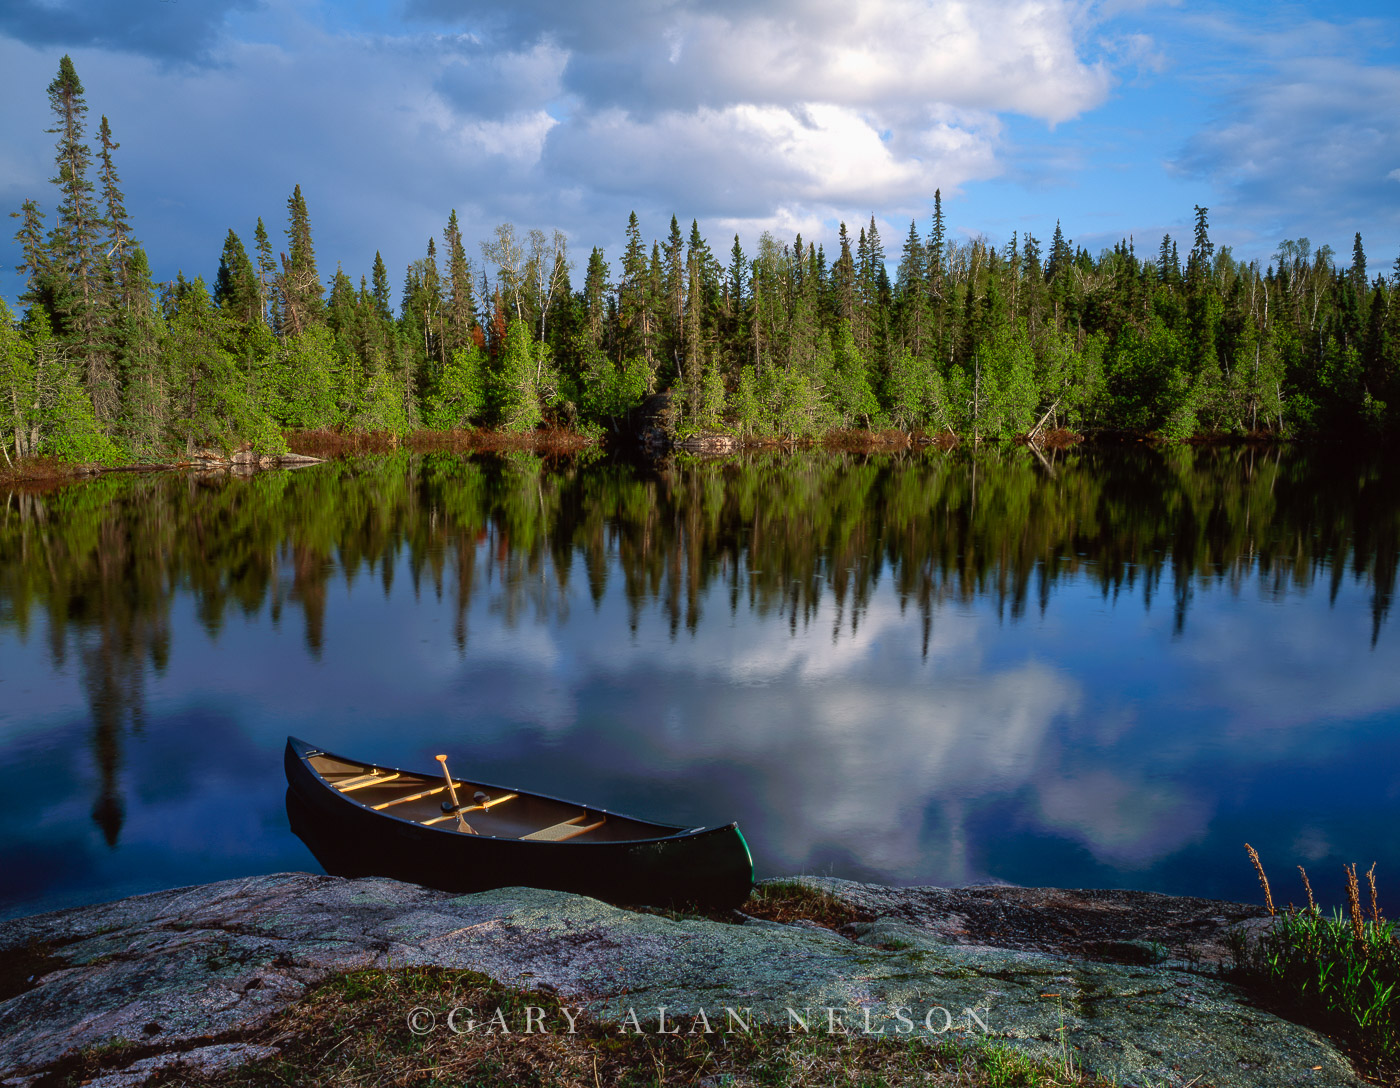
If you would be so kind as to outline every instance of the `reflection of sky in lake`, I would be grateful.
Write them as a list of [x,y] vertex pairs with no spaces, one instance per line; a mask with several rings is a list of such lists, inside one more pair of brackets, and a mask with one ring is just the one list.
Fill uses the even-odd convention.
[[280,755],[287,734],[385,763],[430,768],[434,751],[452,752],[454,771],[687,824],[740,819],[762,877],[804,871],[899,883],[1005,882],[1070,886],[1123,886],[1255,900],[1259,894],[1242,843],[1260,848],[1281,900],[1300,898],[1294,863],[1305,863],[1325,900],[1340,898],[1342,863],[1377,861],[1383,902],[1399,903],[1400,673],[1390,628],[1371,646],[1371,590],[1348,576],[1330,601],[1325,577],[1277,597],[1246,577],[1241,588],[1193,581],[1190,621],[1177,633],[1169,592],[1145,608],[1140,592],[1105,598],[1088,570],[1056,581],[1045,609],[1012,621],[986,599],[934,605],[926,654],[918,610],[901,608],[886,572],[855,617],[823,586],[807,616],[758,611],[715,578],[700,601],[700,622],[675,633],[657,600],[635,611],[615,570],[596,606],[577,562],[562,589],[547,563],[525,592],[530,605],[507,623],[502,570],[485,542],[477,550],[478,583],[468,609],[466,649],[457,647],[451,571],[440,599],[425,579],[415,593],[407,558],[398,558],[388,594],[378,574],[328,582],[321,654],[307,654],[301,613],[230,615],[212,638],[186,592],[173,598],[169,666],[147,674],[144,721],[122,737],[114,787],[126,813],[116,848],[108,848],[91,815],[102,786],[76,651],[54,666],[39,617],[24,637],[0,627],[0,744],[9,785],[0,806],[0,912],[11,914],[230,876],[315,865],[286,827]]

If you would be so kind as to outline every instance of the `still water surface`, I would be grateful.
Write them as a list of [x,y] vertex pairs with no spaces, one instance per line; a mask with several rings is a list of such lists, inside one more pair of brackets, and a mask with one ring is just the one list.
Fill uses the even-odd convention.
[[644,468],[606,460],[392,454],[251,477],[112,476],[46,493],[6,496],[0,527],[0,917],[190,883],[317,865],[286,825],[281,753],[287,734],[379,762],[427,769],[442,750],[458,773],[688,825],[740,819],[761,876],[807,872],[891,882],[1129,887],[1252,900],[1259,894],[1241,844],[1252,841],[1272,870],[1276,899],[1301,899],[1298,862],[1328,902],[1341,898],[1343,862],[1376,863],[1383,905],[1400,906],[1400,640],[1390,611],[1400,536],[1400,474],[1391,464],[1285,451],[1077,450],[1043,465],[1026,450],[871,458],[815,453]]

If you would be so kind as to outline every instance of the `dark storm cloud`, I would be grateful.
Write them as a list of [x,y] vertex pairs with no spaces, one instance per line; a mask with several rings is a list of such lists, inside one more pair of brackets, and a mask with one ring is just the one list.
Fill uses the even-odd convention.
[[138,54],[164,61],[198,61],[206,59],[230,11],[251,10],[261,5],[261,0],[136,0],[132,3],[109,0],[61,0],[57,3],[34,0],[8,0],[0,9],[0,32],[30,45],[63,48],[94,47]]

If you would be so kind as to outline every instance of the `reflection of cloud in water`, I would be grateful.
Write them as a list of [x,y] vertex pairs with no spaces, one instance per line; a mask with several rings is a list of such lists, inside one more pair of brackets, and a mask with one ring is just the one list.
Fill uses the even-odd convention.
[[1149,784],[1103,770],[1051,779],[1037,786],[1039,812],[1047,825],[1064,831],[1081,840],[1100,860],[1108,861],[1121,868],[1145,868],[1165,854],[1169,854],[1204,836],[1211,816],[1211,806],[1203,800],[1162,784]]
[[[1031,663],[995,674],[995,682],[977,687],[955,684],[946,689],[893,691],[884,686],[846,684],[838,693],[810,689],[789,705],[760,706],[729,720],[735,742],[746,747],[753,765],[769,768],[767,804],[784,815],[769,824],[769,849],[798,869],[822,847],[839,844],[855,852],[865,864],[898,879],[927,879],[929,848],[922,842],[926,810],[932,805],[944,810],[941,823],[960,827],[962,803],[993,793],[1010,792],[1035,778],[1051,722],[1077,705],[1077,690],[1071,682],[1045,666]],[[945,879],[964,880],[975,874],[943,873]]]
[[[1357,600],[1332,606],[1322,593],[1298,594],[1278,604],[1275,622],[1261,624],[1257,611],[1222,591],[1208,595],[1197,590],[1195,631],[1182,650],[1199,672],[1192,686],[1201,699],[1231,708],[1230,729],[1234,737],[1249,744],[1294,745],[1288,737],[1271,738],[1260,730],[1316,725],[1322,719],[1356,720],[1395,710],[1400,704],[1400,668],[1376,668],[1376,655],[1395,657],[1390,632],[1383,631],[1378,647],[1369,650],[1368,589],[1347,579],[1338,596],[1353,595]],[[1305,744],[1316,744],[1320,731],[1313,727]]]
[[[634,637],[623,602],[614,594],[589,619],[588,638],[539,624],[479,632],[471,688],[479,712],[529,721],[556,735],[574,727],[576,704],[600,701],[619,714],[609,725],[628,764],[619,773],[654,776],[662,766],[674,777],[692,776],[719,759],[744,767],[769,863],[784,871],[801,871],[836,853],[848,853],[885,879],[963,881],[981,879],[962,833],[967,805],[1031,789],[1045,827],[1074,837],[1104,862],[1138,869],[1204,835],[1211,806],[1165,785],[1146,785],[1137,771],[1095,767],[1069,774],[1057,770],[1060,745],[1048,742],[1053,723],[1079,714],[1082,690],[1067,674],[1035,660],[994,669],[985,660],[987,617],[950,608],[938,611],[925,660],[915,622],[888,594],[874,596],[856,628],[831,637],[835,598],[827,592],[809,621],[790,634],[784,615],[759,616],[742,607],[738,623],[707,623],[671,642],[657,610],[644,611]],[[1120,741],[1133,730],[1133,714],[1123,707],[1106,732]],[[1111,750],[1100,721],[1093,750]],[[712,616],[723,600],[716,589],[704,604]],[[632,694],[625,701],[601,693],[602,687]]]
[[[961,826],[961,805],[967,800],[1018,789],[1036,779],[1051,722],[1079,706],[1078,686],[1050,667],[1033,661],[984,674],[979,629],[985,620],[951,611],[940,617],[924,663],[915,623],[890,600],[875,600],[855,633],[832,645],[828,600],[810,625],[789,636],[781,616],[731,625],[707,625],[665,654],[659,667],[655,643],[597,637],[574,649],[570,670],[588,681],[643,692],[650,688],[671,693],[652,722],[635,713],[617,727],[635,734],[622,746],[637,762],[668,766],[683,774],[719,755],[742,766],[763,811],[764,851],[782,871],[799,871],[824,852],[845,849],[891,879],[930,879],[929,860],[954,848],[922,842],[929,805],[944,809],[938,825]],[[941,879],[966,879],[973,874],[943,872]]]
[[1303,828],[1294,840],[1291,851],[1305,861],[1314,862],[1326,857],[1333,852],[1333,845],[1325,833],[1314,825]]

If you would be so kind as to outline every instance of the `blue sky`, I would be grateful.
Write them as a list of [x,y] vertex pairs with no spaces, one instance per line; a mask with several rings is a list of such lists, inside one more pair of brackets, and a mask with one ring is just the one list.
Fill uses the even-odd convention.
[[[7,0],[0,14],[0,210],[35,197],[48,212],[57,204],[46,88],[65,52],[73,56],[90,108],[92,146],[101,114],[109,115],[129,210],[158,277],[213,275],[230,226],[249,244],[259,215],[280,242],[292,186],[303,186],[324,278],[340,263],[357,280],[381,250],[395,285],[456,208],[468,240],[485,239],[500,222],[567,233],[577,281],[592,245],[617,258],[629,211],[637,210],[646,237],[663,237],[673,212],[725,254],[736,232],[750,250],[762,230],[834,244],[838,224],[879,221],[888,256],[895,258],[912,218],[927,232],[934,188],[941,188],[950,231],[1003,244],[1014,230],[1048,240],[1058,219],[1068,237],[1096,252],[1126,235],[1151,254],[1165,232],[1189,239],[1194,205],[1209,206],[1213,241],[1267,263],[1283,238],[1307,237],[1349,263],[1354,232],[1362,232],[1371,275],[1390,270],[1400,251],[1400,16],[1392,4],[1171,3],[1154,0],[598,0],[578,7],[535,0],[361,0],[339,4],[277,0]],[[7,230],[0,248],[0,293],[15,300],[17,251]]]

